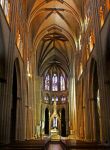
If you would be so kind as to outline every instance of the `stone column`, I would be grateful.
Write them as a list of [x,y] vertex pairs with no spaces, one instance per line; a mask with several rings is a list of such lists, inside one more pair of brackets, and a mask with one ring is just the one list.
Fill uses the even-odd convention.
[[[36,116],[35,114],[36,118],[36,127],[41,127],[42,118],[41,117],[41,99],[42,101],[41,94],[41,90],[42,86],[41,88],[42,83],[40,82],[42,82],[42,78],[38,76],[36,76]],[[39,131],[38,130],[38,132],[39,132]],[[41,134],[41,133],[40,132],[40,134]]]
[[107,90],[105,85],[104,72],[104,61],[102,49],[100,31],[99,16],[98,5],[98,1],[94,0],[94,17],[95,15],[94,20],[95,18],[94,23],[95,28],[96,40],[96,48],[97,64],[98,80],[99,84],[100,98],[101,112],[101,116],[102,132],[101,130],[102,134],[102,138],[101,141],[104,142],[110,141],[110,137],[109,139],[110,133],[110,127],[108,121],[110,117],[108,108],[107,104],[108,105],[107,95],[106,90]]

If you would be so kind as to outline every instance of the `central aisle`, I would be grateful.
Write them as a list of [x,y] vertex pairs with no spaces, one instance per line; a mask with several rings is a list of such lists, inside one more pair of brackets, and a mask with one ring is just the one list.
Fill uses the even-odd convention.
[[54,143],[56,144],[53,143],[51,144],[49,144],[48,150],[63,150],[62,146],[58,143],[59,144]]

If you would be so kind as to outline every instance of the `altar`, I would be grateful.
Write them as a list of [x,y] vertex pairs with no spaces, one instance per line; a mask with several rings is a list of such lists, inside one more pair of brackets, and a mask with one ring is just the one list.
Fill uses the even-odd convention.
[[51,128],[51,135],[58,135],[59,134],[59,130],[57,128],[53,128],[52,130]]
[[51,141],[59,141],[60,139],[59,130],[57,128],[53,128],[52,130],[51,128]]

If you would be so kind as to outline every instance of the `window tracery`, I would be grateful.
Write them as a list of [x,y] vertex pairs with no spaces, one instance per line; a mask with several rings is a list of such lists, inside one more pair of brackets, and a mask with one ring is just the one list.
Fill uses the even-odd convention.
[[58,101],[58,97],[56,97],[56,103]]
[[[63,92],[68,93],[66,92],[67,90],[67,77],[65,73],[64,74],[63,70],[61,70],[58,68],[51,68],[49,71],[44,74],[43,83],[44,97],[43,99],[47,101],[47,100],[51,100],[48,102],[53,103],[55,100],[58,103],[63,102],[67,100],[67,96],[65,93],[63,97],[61,96]],[[47,97],[45,96],[45,92],[47,96],[49,93],[49,99],[47,99]]]
[[56,128],[57,126],[57,121],[58,123],[57,117],[54,117],[53,120],[53,127]]
[[62,96],[61,99],[62,102],[66,101],[66,97],[64,96]]
[[48,91],[51,91],[49,90],[54,91],[62,91],[66,90],[66,82],[65,77],[61,74],[62,75],[58,75],[55,73],[52,75],[47,74],[44,80],[44,89]]
[[52,97],[52,102],[54,102],[54,97]]
[[58,78],[57,74],[53,74],[52,81],[52,91],[58,91]]
[[61,74],[60,79],[60,90],[63,91],[65,90],[65,80],[63,76]]
[[50,88],[50,78],[48,74],[45,78],[45,90],[48,90],[49,92]]
[[47,97],[46,95],[44,98],[45,101],[48,101],[49,99],[48,95]]

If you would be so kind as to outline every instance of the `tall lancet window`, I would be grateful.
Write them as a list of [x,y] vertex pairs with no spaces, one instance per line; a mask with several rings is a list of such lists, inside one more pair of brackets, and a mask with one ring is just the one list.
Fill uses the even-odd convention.
[[58,91],[58,78],[56,74],[53,74],[52,81],[52,91]]
[[56,128],[57,126],[57,121],[58,121],[56,117],[54,117],[53,120],[53,127]]
[[45,80],[45,90],[48,90],[49,92],[50,88],[50,76],[48,75],[46,75]]
[[65,90],[65,80],[63,76],[61,74],[60,79],[60,90],[63,91]]

